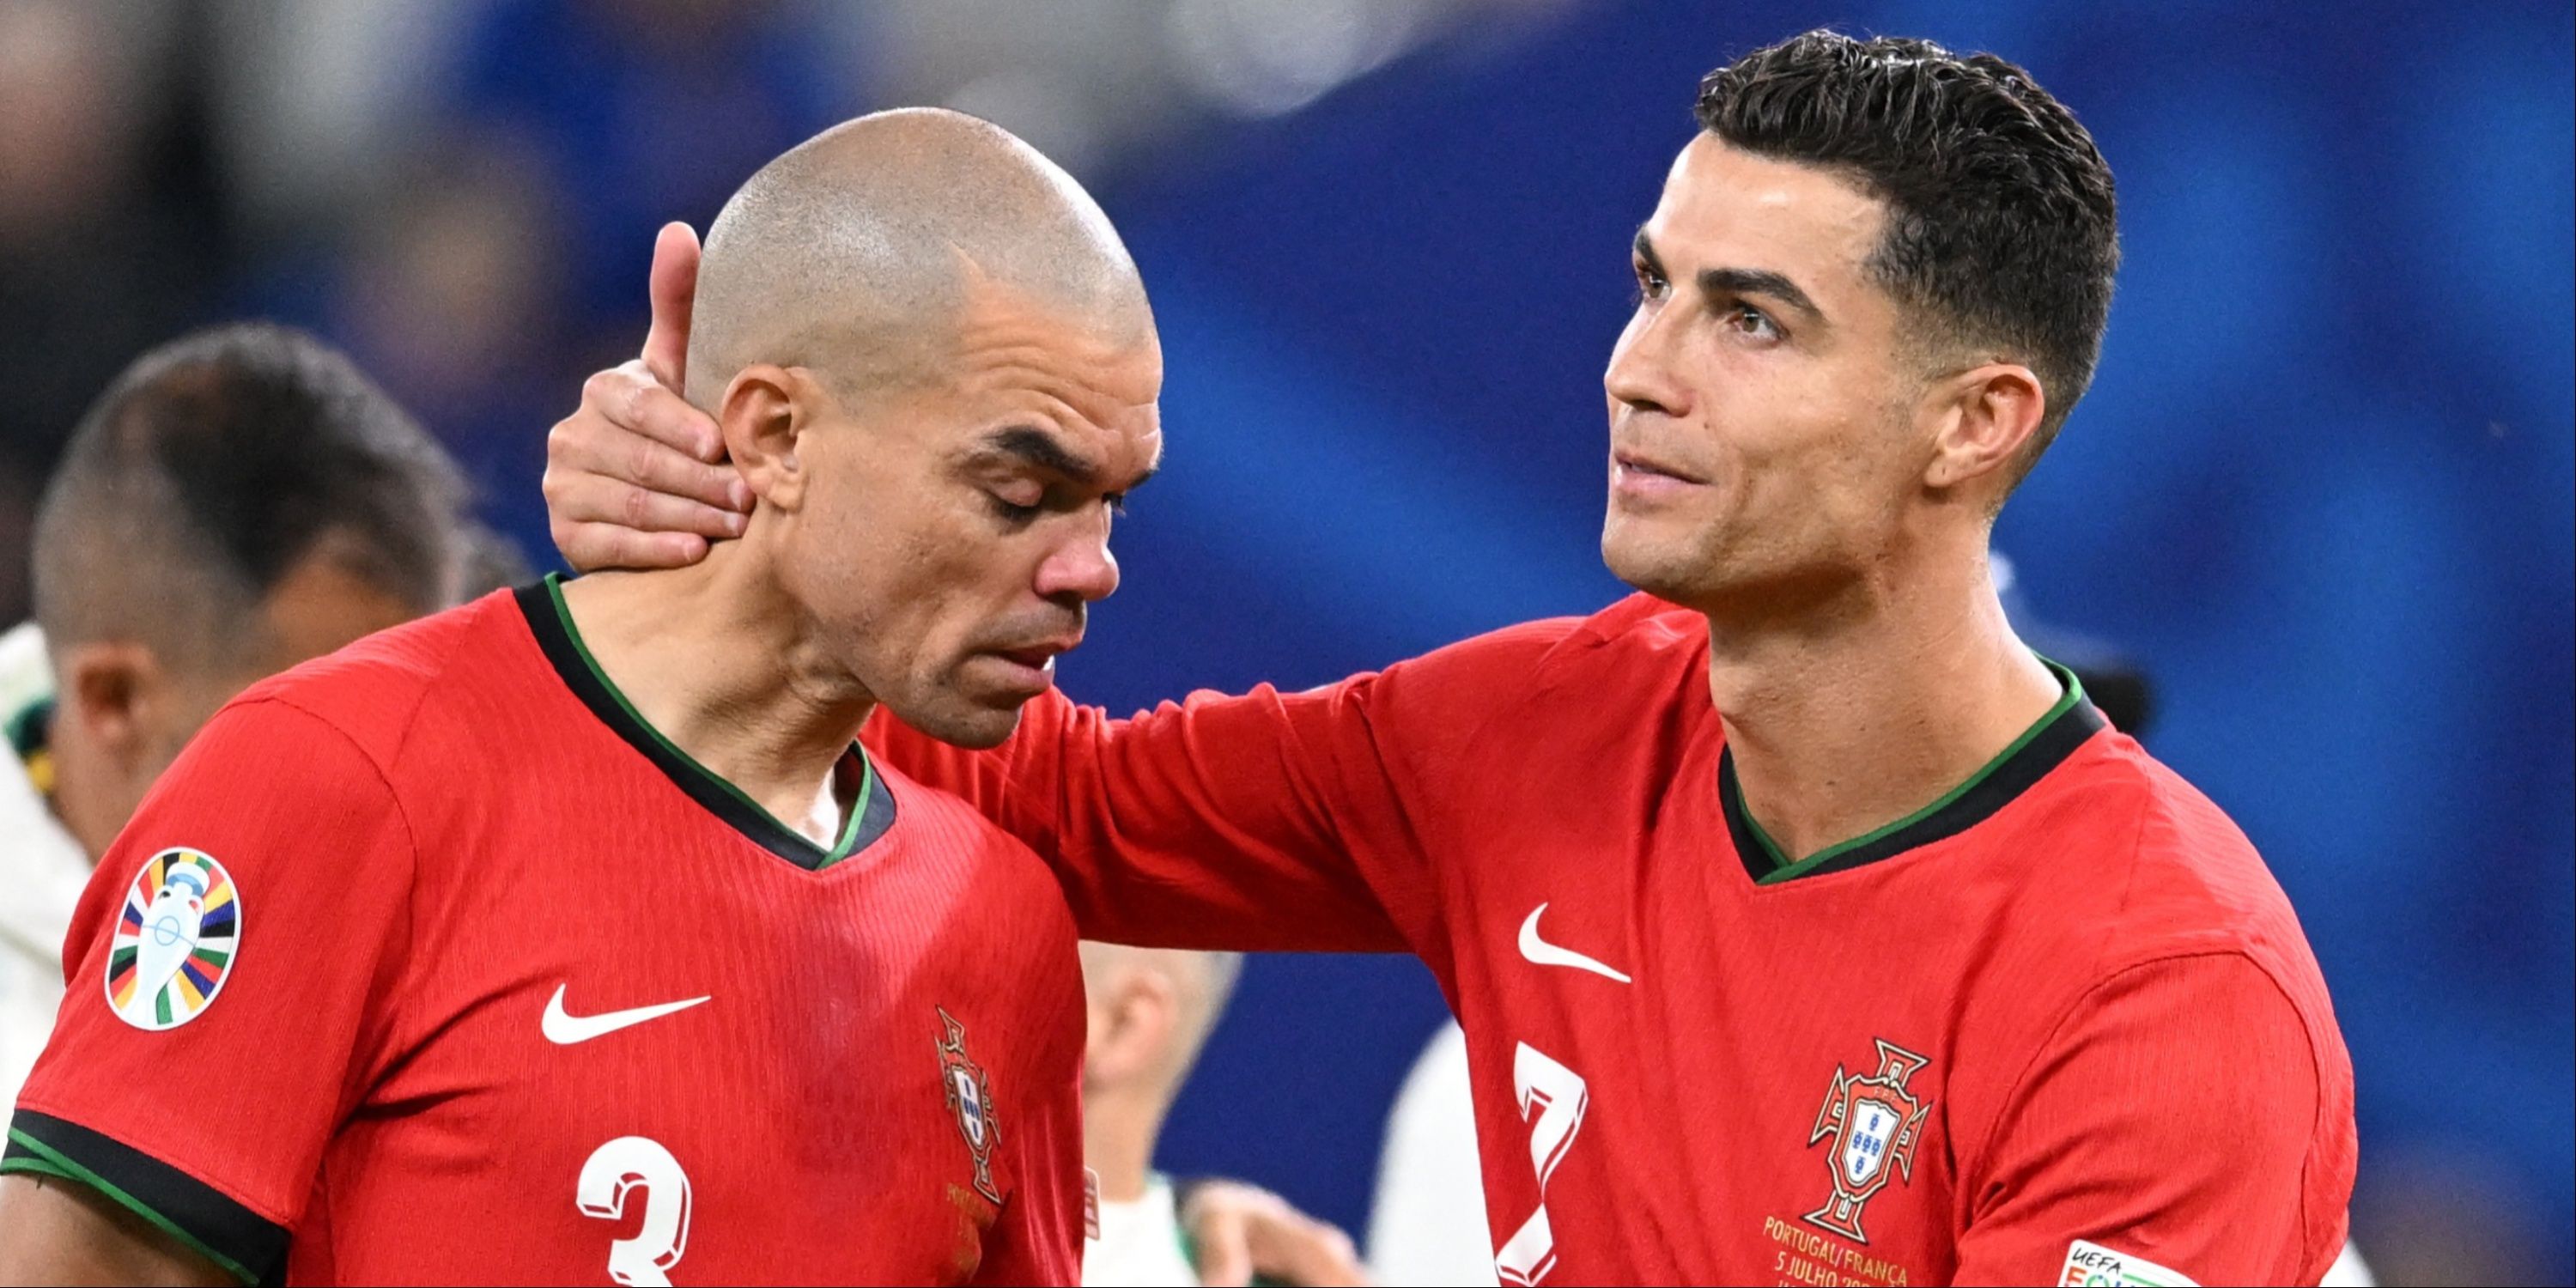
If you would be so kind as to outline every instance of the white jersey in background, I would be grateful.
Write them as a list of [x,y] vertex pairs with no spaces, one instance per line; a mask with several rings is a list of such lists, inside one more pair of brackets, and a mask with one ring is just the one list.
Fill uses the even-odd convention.
[[1191,1288],[1200,1281],[1188,1257],[1183,1233],[1178,1221],[1174,1191],[1167,1177],[1150,1175],[1144,1197],[1133,1202],[1098,1202],[1098,1237],[1085,1243],[1082,1276],[1083,1288]]
[[1440,1288],[1485,1288],[1498,1284],[1484,1203],[1464,1034],[1453,1019],[1435,1033],[1401,1088],[1390,1115],[1366,1246],[1368,1265],[1381,1283],[1436,1286]]
[[92,872],[86,853],[52,814],[38,779],[41,751],[22,752],[15,738],[53,695],[53,682],[42,635],[31,622],[0,635],[0,1108],[11,1103],[49,1036],[64,991],[60,952],[75,906]]

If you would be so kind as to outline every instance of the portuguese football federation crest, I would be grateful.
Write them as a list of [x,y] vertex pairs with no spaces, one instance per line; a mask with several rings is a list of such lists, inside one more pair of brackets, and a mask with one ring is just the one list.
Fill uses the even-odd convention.
[[1863,1244],[1869,1243],[1860,1221],[1866,1204],[1897,1171],[1910,1186],[1912,1161],[1931,1101],[1917,1098],[1906,1089],[1909,1078],[1928,1063],[1927,1058],[1876,1038],[1879,1066],[1875,1075],[1852,1077],[1838,1064],[1808,1143],[1809,1147],[1831,1138],[1835,1144],[1827,1159],[1832,1181],[1832,1197],[1820,1208],[1803,1216],[1808,1223]]
[[965,1027],[942,1008],[935,1007],[943,1032],[937,1047],[942,1069],[945,1103],[969,1149],[974,1165],[974,1189],[996,1205],[1002,1201],[991,1175],[990,1160],[997,1136],[987,1075],[983,1067],[971,1060],[965,1050]]
[[123,1021],[146,1031],[164,1031],[188,1022],[209,1007],[231,971],[244,927],[239,893],[222,864],[206,853],[184,847],[165,849],[148,859],[128,888],[106,967],[104,986],[110,1006]]

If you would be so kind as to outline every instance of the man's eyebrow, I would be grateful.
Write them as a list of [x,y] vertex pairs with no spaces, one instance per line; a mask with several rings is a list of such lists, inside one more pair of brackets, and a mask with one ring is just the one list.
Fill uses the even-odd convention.
[[1712,268],[1701,270],[1696,279],[1704,297],[1713,300],[1735,295],[1762,295],[1781,301],[1817,322],[1825,321],[1823,313],[1799,287],[1783,274],[1767,270],[1730,268]]
[[1641,227],[1635,235],[1632,245],[1633,253],[1644,262],[1649,271],[1659,277],[1668,277],[1660,260],[1646,231]]
[[[1101,488],[1108,482],[1105,468],[1099,463],[1068,448],[1054,436],[1031,427],[1017,426],[996,431],[983,441],[980,454],[990,454],[1012,458],[1023,464],[1056,474],[1085,488]],[[1152,477],[1159,469],[1159,462],[1144,471],[1117,491],[1130,491]]]

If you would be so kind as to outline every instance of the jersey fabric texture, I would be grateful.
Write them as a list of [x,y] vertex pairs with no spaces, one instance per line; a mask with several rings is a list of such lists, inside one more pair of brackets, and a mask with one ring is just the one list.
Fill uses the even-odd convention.
[[[78,909],[58,1030],[18,1102],[4,1167],[89,1182],[248,1280],[375,1283],[1076,1282],[1082,1225],[1078,1080],[1084,1021],[1071,921],[1047,867],[956,800],[851,754],[842,765],[862,802],[840,846],[816,847],[662,741],[592,665],[551,581],[386,632],[251,689],[220,713],[160,782],[102,865]],[[154,932],[199,946],[165,976]],[[161,1010],[131,999],[161,986]]]
[[2061,1282],[2086,1242],[2210,1283],[2315,1282],[2339,1250],[2355,1158],[2351,1071],[2318,969],[2285,898],[2244,836],[2209,801],[2103,722],[2065,672],[2066,699],[1974,779],[1918,815],[1850,843],[1784,864],[1737,791],[1706,681],[1705,621],[1641,595],[1588,618],[1518,626],[1312,692],[1203,695],[1122,721],[1052,698],[1033,703],[1012,740],[986,754],[944,747],[881,718],[866,740],[909,773],[962,793],[1056,864],[1086,936],[1192,949],[1412,950],[1429,964],[1466,1029],[1490,1229],[1504,1282]]

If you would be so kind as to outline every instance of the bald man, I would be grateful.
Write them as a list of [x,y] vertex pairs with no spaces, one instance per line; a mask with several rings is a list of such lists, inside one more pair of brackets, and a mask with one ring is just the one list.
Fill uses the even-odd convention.
[[73,991],[15,1113],[0,1185],[0,1282],[1075,1282],[1082,1225],[1078,1083],[1086,1024],[1071,921],[1047,868],[956,800],[873,763],[852,739],[878,706],[962,747],[998,744],[1118,579],[1106,545],[1118,500],[1155,466],[1161,355],[1136,270],[1098,207],[1060,170],[1000,129],[947,112],[862,117],[803,144],[747,181],[714,225],[699,271],[685,394],[718,424],[751,506],[741,535],[689,569],[541,582],[382,634],[243,693],[180,756],[105,858],[67,944]]

